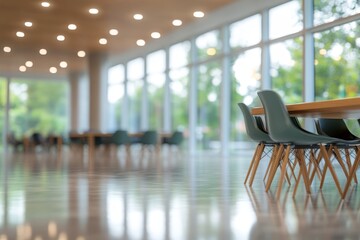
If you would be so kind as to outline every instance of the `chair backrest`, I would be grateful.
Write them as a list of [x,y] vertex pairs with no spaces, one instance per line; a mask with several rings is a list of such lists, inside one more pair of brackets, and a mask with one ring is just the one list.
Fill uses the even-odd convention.
[[130,139],[126,130],[116,130],[111,137],[111,143],[118,145],[124,144],[128,144],[130,143]]
[[146,130],[140,140],[141,145],[142,144],[149,145],[156,145],[158,140],[157,132],[154,130],[148,130],[147,132]]
[[272,141],[268,134],[264,132],[264,131],[260,129],[263,128],[263,123],[261,119],[262,118],[254,118],[251,113],[248,107],[248,106],[243,103],[238,103],[238,105],[241,110],[243,114],[245,125],[246,132],[249,137],[253,140],[259,142],[272,142]]
[[170,143],[176,145],[178,145],[182,143],[183,139],[183,133],[180,131],[174,131],[172,135],[169,140]]
[[283,101],[277,92],[270,90],[261,90],[263,91],[258,91],[258,95],[261,101],[264,108],[268,129],[269,134],[272,139],[279,142],[294,142],[296,141],[301,142],[307,140],[311,140],[307,138],[313,135],[303,130],[296,125],[295,126],[294,120],[290,117],[286,107]]
[[351,133],[343,119],[333,119],[321,118],[317,120],[319,131],[326,134],[327,136],[334,137],[346,140],[356,140],[360,139]]
[[31,138],[34,143],[39,144],[43,143],[43,137],[40,133],[36,132],[32,134]]

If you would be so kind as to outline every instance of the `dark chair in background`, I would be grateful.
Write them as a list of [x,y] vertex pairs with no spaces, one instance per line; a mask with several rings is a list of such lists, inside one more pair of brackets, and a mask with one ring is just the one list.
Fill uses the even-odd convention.
[[23,140],[21,140],[16,138],[14,133],[12,132],[7,135],[7,143],[12,146],[14,151],[17,151],[20,150],[18,149],[23,147]]
[[182,143],[184,139],[183,132],[179,131],[175,131],[170,135],[172,136],[167,137],[163,137],[161,141],[161,142],[163,145],[167,145],[171,147],[172,146],[176,146],[178,149]]
[[34,150],[38,147],[44,148],[45,146],[46,148],[46,141],[41,133],[37,132],[35,132],[31,135],[30,140],[30,147],[33,151]]
[[116,148],[121,146],[125,146],[126,150],[126,151],[129,155],[130,151],[130,145],[132,142],[130,137],[129,136],[127,131],[125,130],[116,130],[110,137],[102,139],[102,144],[106,145],[107,146],[115,146]]
[[152,149],[156,149],[158,144],[158,135],[156,130],[147,130],[149,131],[145,131],[141,137],[132,140],[132,144],[136,144],[137,143],[141,145],[141,152],[143,153],[146,147],[148,149],[154,148]]

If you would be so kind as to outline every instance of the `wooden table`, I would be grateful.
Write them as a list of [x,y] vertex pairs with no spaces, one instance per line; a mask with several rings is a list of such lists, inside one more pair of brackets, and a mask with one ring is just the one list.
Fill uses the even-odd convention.
[[[360,97],[355,97],[353,98],[347,98],[341,99],[320,101],[314,102],[306,102],[295,104],[290,104],[286,105],[288,110],[289,114],[295,116],[307,117],[320,118],[349,118],[360,119]],[[263,115],[265,110],[261,107],[254,107],[251,112],[254,115]]]
[[[69,134],[69,137],[72,138],[78,138],[87,139],[89,156],[93,156],[95,149],[95,138],[98,137],[110,137],[114,134],[113,133],[93,132],[86,132],[82,133],[73,133]],[[162,138],[171,136],[171,133],[170,133],[162,132],[164,133],[160,133],[159,136],[158,145],[162,144],[161,143]],[[135,133],[128,133],[128,136],[131,137],[141,137],[143,134],[143,132],[137,132]]]

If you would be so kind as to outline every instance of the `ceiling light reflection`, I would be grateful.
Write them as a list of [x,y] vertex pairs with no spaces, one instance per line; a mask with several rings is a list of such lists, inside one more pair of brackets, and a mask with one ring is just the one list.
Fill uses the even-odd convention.
[[58,35],[57,38],[58,41],[64,41],[65,40],[65,36],[61,35]]
[[49,71],[51,71],[49,72],[54,74],[57,73],[57,68],[55,67],[50,67]]
[[175,26],[181,26],[182,25],[182,21],[178,19],[174,19],[176,20],[173,20],[172,24]]
[[152,38],[157,39],[161,37],[161,34],[158,32],[152,32],[151,35]]
[[90,8],[89,11],[90,14],[95,15],[99,13],[99,10],[96,8]]
[[77,28],[78,27],[74,24],[69,24],[68,27],[69,30],[76,30]]
[[27,68],[25,68],[27,67],[23,65],[19,67],[19,71],[21,72],[25,72]]
[[78,51],[77,55],[80,57],[85,57],[86,55],[85,51],[81,50],[79,51]]
[[144,46],[146,42],[142,39],[140,39],[136,41],[136,44],[139,46]]
[[33,23],[32,25],[32,22],[28,21],[23,24],[27,27],[32,27]]
[[46,8],[50,7],[50,3],[48,2],[43,2],[42,1],[41,6]]
[[110,29],[109,32],[110,35],[114,36],[118,35],[118,30],[116,29]]
[[47,54],[47,50],[45,49],[40,49],[39,52],[41,55],[46,55]]
[[66,61],[61,61],[59,65],[61,68],[67,68],[68,65]]
[[4,52],[9,53],[11,52],[11,48],[7,46],[6,45],[3,49]]
[[101,45],[106,45],[107,43],[107,39],[105,38],[101,38],[100,37],[99,42]]
[[33,62],[31,61],[26,61],[25,66],[30,68],[33,67]]
[[133,17],[135,20],[142,20],[143,19],[143,15],[141,14],[134,14]]
[[20,31],[16,32],[16,36],[20,38],[22,38],[26,35],[24,34],[26,33]]
[[193,14],[193,16],[197,18],[201,18],[204,17],[205,13],[204,15],[204,12],[200,11],[195,11]]

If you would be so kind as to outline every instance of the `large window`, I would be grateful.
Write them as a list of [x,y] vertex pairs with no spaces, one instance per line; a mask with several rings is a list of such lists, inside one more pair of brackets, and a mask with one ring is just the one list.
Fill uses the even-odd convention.
[[190,61],[190,42],[183,42],[172,46],[169,50],[169,60],[170,70],[169,74],[170,78],[171,104],[171,122],[173,130],[178,130],[183,131],[186,138],[188,137],[188,133],[189,105],[189,97],[188,93],[189,87],[189,69],[187,66]]
[[124,95],[125,85],[125,78],[124,65],[118,65],[109,69],[108,74],[108,89],[107,94],[109,106],[108,129],[113,130],[121,128],[121,112],[122,102]]
[[360,4],[359,0],[314,0],[314,24],[317,25],[330,22],[335,20],[339,18],[343,18],[349,16],[359,13],[360,13]]
[[269,34],[271,39],[280,37],[301,31],[302,29],[302,17],[301,10],[302,0],[294,0],[274,8],[269,11],[269,19],[270,25]]
[[164,86],[166,78],[165,74],[166,64],[165,51],[162,50],[152,53],[147,56],[147,81],[148,85],[147,85],[149,104],[149,129],[155,129],[159,131],[163,129],[163,125],[164,91]]
[[317,100],[350,97],[357,96],[360,91],[359,87],[360,79],[360,28],[359,26],[360,22],[358,21],[335,27],[326,31],[314,34],[315,44],[315,70],[316,98]]
[[[245,127],[242,114],[236,103],[242,102],[249,106],[259,106],[259,101],[256,92],[260,89],[261,83],[261,75],[260,71],[261,59],[261,50],[258,48],[254,48],[256,49],[249,50],[237,56],[233,59],[232,71],[231,92],[231,136],[231,141],[235,143],[241,141],[245,141],[249,140],[245,131]],[[234,148],[235,147],[241,147],[240,144],[235,144]]]
[[204,59],[215,55],[221,52],[222,48],[222,45],[220,39],[221,39],[219,30],[215,30],[204,34],[200,36],[196,39],[196,46],[198,51],[197,51],[199,59]]
[[255,15],[230,25],[230,40],[229,38],[231,48],[248,47],[259,43],[261,39],[261,17],[259,14]]
[[4,109],[1,111],[0,112],[0,145],[2,145],[3,135],[5,131],[4,125],[5,121],[5,117],[6,101],[7,92],[6,79],[0,77],[0,109]]
[[38,132],[46,136],[48,134],[65,134],[68,130],[68,126],[69,116],[68,112],[69,100],[69,87],[66,81],[55,81],[19,79],[12,79],[10,86],[10,131],[14,133],[16,137],[21,137],[25,135],[29,135],[34,132]]
[[302,93],[303,93],[302,61],[303,57],[302,44],[302,37],[299,38],[291,39],[284,42],[277,43],[270,46],[270,50],[271,64],[270,73],[272,81],[272,88],[280,93],[284,99],[285,103],[295,103],[303,101]]
[[128,130],[131,132],[137,132],[141,130],[141,118],[140,120],[141,112],[141,103],[143,91],[144,79],[144,60],[141,58],[137,58],[137,59],[130,61],[127,66],[127,78],[128,82],[127,83],[128,105]]
[[197,144],[199,149],[216,149],[220,148],[220,127],[221,117],[220,119],[221,85],[222,80],[221,77],[222,71],[220,61],[211,61],[207,63],[199,66],[198,86],[197,113],[198,118],[197,121],[196,136],[197,140]]

